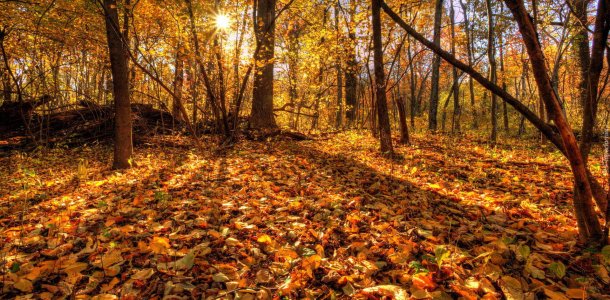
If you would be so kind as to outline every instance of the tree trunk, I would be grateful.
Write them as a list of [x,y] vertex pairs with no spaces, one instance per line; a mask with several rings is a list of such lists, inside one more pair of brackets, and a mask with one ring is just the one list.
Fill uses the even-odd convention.
[[[347,61],[347,65],[345,69],[345,106],[346,104],[345,113],[348,127],[352,127],[356,120],[357,98],[357,71],[356,48],[356,37],[355,30],[351,24],[347,24],[348,31]],[[350,19],[353,20],[355,13],[355,0],[350,0],[351,7],[350,8]]]
[[376,104],[379,126],[379,135],[382,153],[392,155],[393,151],[390,122],[387,105],[386,82],[384,69],[381,30],[381,19],[380,12],[381,0],[372,0],[372,19],[373,37],[374,59],[375,87]]
[[12,91],[10,79],[10,75],[8,74],[8,70],[3,69],[2,72],[3,95],[3,100],[6,104],[7,103],[12,101]]
[[[497,84],[497,65],[495,55],[495,34],[494,29],[493,10],[491,4],[491,0],[486,0],[487,11],[488,21],[488,42],[487,53],[490,66],[489,69],[489,74],[490,80],[493,84]],[[497,96],[492,93],[491,112],[491,119],[492,127],[490,139],[494,144],[497,140],[497,130],[498,126],[497,121]]]
[[275,10],[276,0],[259,0],[255,2],[255,22],[254,26],[257,46],[261,49],[255,54],[256,71],[254,72],[253,93],[253,99],[250,120],[250,126],[253,128],[276,128],[277,126],[273,112],[274,82],[274,70],[275,26]]
[[[472,47],[472,31],[470,28],[470,21],[468,13],[469,12],[467,4],[462,0],[460,0],[460,4],[462,8],[464,21],[464,26],[466,41],[467,59],[468,65],[472,66],[474,61]],[[469,75],[469,87],[470,105],[472,112],[473,121],[472,126],[473,129],[478,129],[478,118],[475,100],[474,87],[474,82],[473,78]]]
[[[432,71],[432,76],[429,113],[429,130],[436,131],[438,126],[437,116],[438,112],[439,100],[439,90],[440,68],[441,59],[439,55],[435,55],[433,60]],[[441,36],[442,13],[443,9],[443,0],[436,0],[435,10],[434,25],[434,34],[433,39],[435,45],[440,46]]]
[[542,49],[537,37],[537,32],[533,22],[526,10],[522,0],[505,0],[506,4],[511,11],[518,25],[532,65],[539,92],[539,97],[545,101],[547,112],[552,116],[561,136],[566,151],[566,155],[570,163],[574,178],[575,189],[574,202],[575,213],[578,223],[579,232],[582,238],[587,241],[598,240],[602,234],[602,230],[598,219],[593,207],[591,186],[589,182],[585,162],[572,129],[561,111],[561,106],[558,98],[552,86]]
[[[386,4],[382,3],[383,10],[402,28],[418,41],[441,57],[449,63],[468,74],[485,88],[489,91],[495,94],[508,104],[510,105],[549,139],[562,153],[567,159],[568,155],[568,148],[562,140],[562,136],[556,133],[554,129],[544,120],[540,118],[524,104],[488,79],[470,66],[459,60],[449,53],[428,40],[409,25],[403,20]],[[586,169],[586,174],[590,182],[596,202],[602,211],[606,211],[607,203],[606,194],[602,186],[590,172]],[[598,14],[598,18],[605,18],[610,19],[603,15]]]
[[396,104],[398,108],[399,119],[400,125],[400,132],[401,134],[399,142],[406,145],[410,144],[409,128],[408,127],[407,121],[406,104],[403,97],[399,96],[397,99],[397,103]]
[[183,91],[184,75],[184,54],[182,44],[183,43],[179,43],[176,50],[175,66],[175,70],[173,88],[175,96],[172,103],[172,116],[177,120],[182,120],[181,112],[180,108]]
[[[500,72],[502,76],[501,83],[502,89],[506,91],[507,87],[505,70],[504,59],[504,45],[503,34],[501,31],[498,36],[499,40],[499,46],[500,54],[499,52],[500,60]],[[502,102],[503,114],[503,120],[504,130],[507,135],[509,134],[509,123],[508,108],[506,102]],[[500,13],[503,16],[503,6],[501,6]]]
[[128,51],[126,42],[124,43],[119,24],[119,20],[116,0],[104,0],[105,24],[111,67],[115,110],[115,134],[114,157],[113,168],[118,169],[130,168],[132,165],[133,145],[132,140],[132,131],[131,110],[129,94],[129,77],[127,59]]
[[[461,109],[459,99],[459,93],[460,87],[457,69],[454,65],[452,69],[453,81],[453,102],[454,108],[452,120],[452,132],[461,132],[460,120]],[[450,8],[451,30],[452,41],[451,42],[451,51],[454,56],[456,52],[456,48],[455,21],[455,13],[453,1],[452,0]]]
[[[341,64],[341,60],[338,56],[336,61],[337,83],[337,96],[335,126],[337,129],[341,127],[343,122],[343,73]],[[335,17],[335,27],[337,43],[339,46],[340,40],[340,33],[339,10],[339,2],[336,2],[334,11]]]
[[588,88],[587,80],[590,63],[590,47],[588,31],[589,20],[588,19],[587,9],[591,1],[592,0],[572,0],[573,10],[579,24],[575,24],[577,28],[573,42],[574,52],[575,55],[573,57],[575,61],[579,66],[580,76],[579,88],[580,92],[580,106],[583,111],[587,102],[587,94]]
[[595,22],[595,26],[593,34],[593,40],[591,48],[591,56],[588,62],[587,74],[585,78],[586,82],[585,84],[587,88],[585,91],[586,96],[583,115],[582,140],[580,146],[582,150],[584,162],[587,164],[592,144],[594,134],[594,130],[597,120],[598,105],[600,100],[598,93],[600,77],[604,66],[604,52],[606,51],[608,36],[610,28],[610,5],[607,0],[599,0],[597,4],[597,17]]

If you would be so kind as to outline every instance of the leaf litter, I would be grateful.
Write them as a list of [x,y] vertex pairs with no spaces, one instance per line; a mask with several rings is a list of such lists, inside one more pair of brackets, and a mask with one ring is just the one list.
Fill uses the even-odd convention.
[[553,152],[521,146],[488,146],[470,139],[415,137],[414,147],[399,147],[403,160],[391,160],[379,155],[373,138],[350,131],[323,141],[302,142],[272,141],[265,143],[243,142],[222,155],[178,149],[139,148],[136,168],[120,173],[108,169],[111,149],[100,146],[12,155],[1,159],[4,182],[0,187],[0,298],[81,299],[186,299],[190,298],[221,299],[323,298],[400,299],[533,299],[539,296],[554,299],[602,298],[610,293],[610,250],[583,249],[576,243],[577,233],[570,209],[571,181],[563,160]]

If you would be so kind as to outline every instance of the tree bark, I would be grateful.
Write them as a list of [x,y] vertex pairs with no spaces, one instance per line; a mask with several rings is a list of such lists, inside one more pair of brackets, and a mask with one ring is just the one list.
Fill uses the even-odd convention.
[[[460,4],[462,8],[464,16],[464,27],[466,40],[467,58],[468,65],[472,66],[474,60],[472,48],[472,31],[470,27],[470,21],[468,13],[468,4],[461,0],[460,0]],[[469,89],[470,105],[472,112],[473,121],[472,126],[473,129],[478,129],[478,118],[475,100],[474,87],[474,82],[473,78],[469,75]]]
[[610,28],[610,3],[606,0],[599,0],[597,4],[597,14],[593,36],[593,40],[591,48],[591,56],[588,61],[588,65],[585,84],[587,88],[585,91],[585,102],[583,115],[582,138],[580,146],[582,150],[584,162],[587,164],[592,144],[594,134],[594,130],[597,120],[597,116],[599,101],[599,97],[598,93],[600,77],[604,66],[604,52],[606,52],[608,36]]
[[[345,112],[348,127],[353,127],[356,120],[357,98],[357,65],[358,67],[356,56],[356,35],[355,30],[351,24],[347,24],[348,32],[347,61],[347,65],[345,69],[345,103],[346,107]],[[350,8],[350,20],[354,19],[356,5],[355,0],[350,0],[351,7]]]
[[575,213],[581,238],[588,241],[597,240],[602,236],[602,230],[598,218],[594,210],[591,186],[588,179],[585,161],[572,129],[561,111],[561,105],[550,80],[543,51],[539,42],[535,26],[525,8],[523,0],[505,0],[506,4],[511,11],[518,25],[532,65],[540,97],[545,103],[548,112],[553,118],[565,147],[565,153],[570,163],[574,178],[575,189],[574,202]]
[[406,104],[402,96],[399,96],[395,99],[397,99],[397,103],[396,104],[398,109],[400,128],[400,138],[399,142],[402,144],[406,145],[410,144],[410,139],[408,126],[407,121]]
[[119,24],[119,19],[116,0],[104,0],[105,23],[108,47],[111,65],[115,113],[115,134],[114,157],[113,169],[123,169],[130,168],[132,164],[133,149],[132,134],[131,108],[129,94],[129,74],[127,57],[128,53],[127,44],[124,43]]
[[173,88],[175,96],[172,103],[172,116],[177,120],[181,121],[182,119],[180,107],[182,98],[184,81],[184,53],[182,48],[182,43],[179,43],[176,50],[175,65],[175,70]]
[[[491,0],[486,0],[487,13],[488,21],[488,41],[487,50],[488,60],[490,65],[489,70],[489,76],[490,80],[494,85],[497,84],[497,65],[495,55],[495,35],[494,28],[493,11],[492,7]],[[491,108],[491,119],[492,127],[491,131],[490,140],[495,143],[497,140],[497,131],[498,127],[497,112],[497,96],[492,92],[491,99],[492,97]]]
[[[433,61],[432,69],[431,88],[430,100],[429,115],[429,130],[436,131],[438,126],[438,122],[437,118],[439,102],[439,90],[440,68],[441,59],[439,55],[435,55]],[[443,0],[436,0],[435,10],[434,25],[434,34],[433,39],[435,45],[440,47],[441,35],[442,14],[443,8]]]
[[[453,104],[454,108],[452,120],[452,132],[461,132],[460,120],[461,110],[459,99],[459,93],[460,87],[457,69],[454,65],[452,69],[453,83]],[[455,17],[455,13],[453,1],[452,0],[450,8],[451,30],[451,35],[452,39],[451,46],[451,51],[454,56],[456,52]]]
[[379,126],[379,135],[381,147],[381,152],[385,154],[393,155],[393,148],[391,136],[391,130],[387,104],[386,85],[385,74],[384,70],[381,31],[381,12],[380,8],[382,0],[372,0],[372,19],[373,37],[374,59],[375,87],[376,104]]
[[255,3],[255,22],[254,27],[257,46],[261,49],[255,53],[256,71],[254,72],[253,99],[250,120],[250,126],[253,128],[276,128],[277,126],[273,112],[274,82],[274,70],[275,26],[275,10],[276,0],[257,0]]
[[[343,122],[343,73],[341,64],[341,60],[338,56],[336,60],[337,84],[337,94],[336,113],[335,126],[337,129],[341,127]],[[339,2],[337,2],[335,6],[334,15],[335,13],[335,27],[337,42],[339,45],[340,41],[340,34],[339,11]]]
[[573,42],[574,52],[575,55],[573,57],[575,61],[579,66],[580,76],[579,88],[580,92],[580,106],[583,110],[587,102],[587,96],[588,87],[587,80],[590,63],[590,47],[588,29],[589,22],[588,18],[587,9],[591,1],[592,0],[572,0],[573,10],[579,24],[576,24],[577,28]]

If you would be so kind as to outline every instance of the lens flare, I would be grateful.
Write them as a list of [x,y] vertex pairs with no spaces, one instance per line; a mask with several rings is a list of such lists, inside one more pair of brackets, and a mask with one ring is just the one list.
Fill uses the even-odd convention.
[[231,24],[231,20],[228,16],[223,14],[218,14],[220,15],[217,15],[215,20],[216,28],[220,29],[221,30],[226,30],[230,28]]

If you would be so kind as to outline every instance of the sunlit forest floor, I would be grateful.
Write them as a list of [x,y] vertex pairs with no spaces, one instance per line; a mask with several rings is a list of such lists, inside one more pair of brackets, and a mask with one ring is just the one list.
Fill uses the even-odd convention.
[[378,142],[366,134],[346,132],[320,140],[306,142],[276,141],[261,143],[243,141],[231,150],[202,153],[187,148],[150,146],[137,148],[137,167],[120,174],[110,170],[111,148],[104,146],[66,150],[47,150],[1,158],[0,211],[0,298],[27,297],[30,293],[45,300],[68,295],[84,299],[97,295],[95,299],[212,298],[268,299],[277,296],[322,298],[326,299],[355,297],[377,299],[386,296],[417,299],[486,298],[532,299],[537,296],[555,299],[598,297],[610,294],[610,254],[578,247],[575,223],[570,209],[571,175],[562,156],[541,146],[515,142],[495,147],[474,139],[416,135],[412,147],[400,146],[397,150],[404,159],[389,159],[378,154]]

